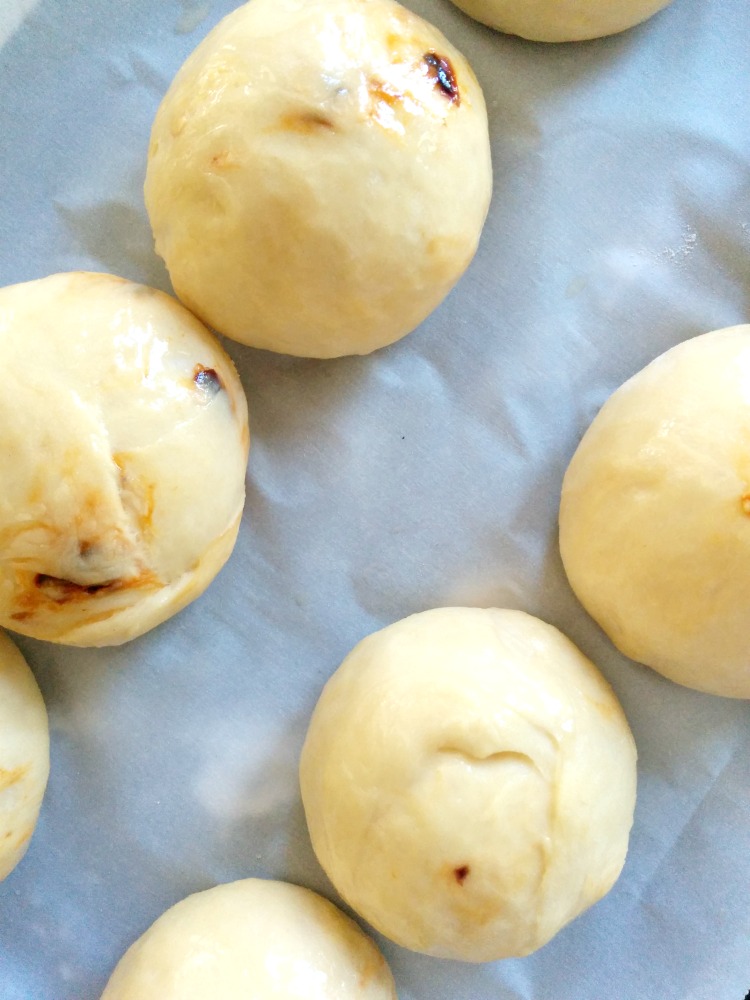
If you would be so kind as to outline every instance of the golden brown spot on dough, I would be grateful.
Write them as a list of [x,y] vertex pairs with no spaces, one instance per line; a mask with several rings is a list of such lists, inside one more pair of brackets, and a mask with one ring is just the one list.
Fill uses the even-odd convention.
[[211,156],[210,165],[212,170],[217,171],[222,171],[238,169],[240,165],[228,150],[224,150]]
[[742,495],[741,500],[741,506],[744,514],[750,517],[750,491],[747,491]]
[[[120,578],[95,584],[84,584],[42,573],[26,574],[26,579],[17,581],[16,592],[16,610],[9,616],[14,620],[20,622],[39,616],[61,613],[77,606],[84,605],[100,598],[104,600],[137,590],[156,589],[162,584],[151,570],[142,570],[139,574],[130,578]],[[104,609],[102,613],[105,618],[116,612],[126,602],[118,601],[116,607]],[[87,612],[86,620],[89,624],[95,619]]]
[[[101,523],[102,518],[101,511],[107,506],[100,492],[92,491],[81,501],[75,516],[75,534],[78,538],[78,549],[79,557],[84,561],[97,558],[98,552],[102,540],[92,533],[92,528]],[[65,474],[75,477],[74,467],[78,457],[76,453],[71,450],[66,456],[66,462],[73,461],[74,469]],[[67,537],[65,532],[58,532],[61,536],[61,541],[65,542]]]
[[415,57],[419,57],[421,49],[420,39],[415,36],[413,23],[409,23],[409,18],[398,17],[396,29],[389,31],[385,38],[385,45],[390,63],[395,65],[413,66]]
[[359,979],[359,986],[363,991],[367,989],[371,982],[381,975],[384,970],[385,962],[384,958],[377,952],[368,954],[367,960],[360,972]]
[[29,765],[23,765],[12,769],[8,769],[0,768],[0,791],[3,791],[22,780],[27,774],[29,770]]
[[291,112],[281,117],[279,123],[282,130],[305,135],[311,135],[323,133],[332,133],[336,131],[335,125],[331,119],[319,112],[309,111]]
[[405,98],[404,94],[383,81],[376,78],[370,78],[367,85],[369,94],[374,106],[373,113],[377,114],[377,105],[381,103],[386,105],[390,108],[396,110],[403,104]]
[[460,94],[454,69],[447,57],[441,56],[433,50],[423,55],[423,62],[426,68],[428,78],[433,81],[435,88],[456,106],[460,106]]
[[44,476],[41,469],[38,469],[33,482],[29,484],[28,495],[29,506],[33,508],[42,504],[46,489],[46,484]]
[[470,873],[471,870],[469,865],[465,864],[453,869],[453,875],[457,883],[462,887]]
[[243,422],[241,429],[240,440],[242,448],[245,452],[249,451],[250,439],[249,427],[248,424]]
[[611,719],[618,715],[618,711],[614,703],[609,701],[601,701],[594,699],[587,699],[595,710],[596,710],[606,719]]
[[24,830],[17,838],[14,847],[17,849],[21,848],[24,844],[30,840],[33,833],[33,826]]
[[136,519],[141,536],[146,536],[151,531],[155,506],[155,484],[141,479],[134,481],[128,476],[126,468],[127,459],[123,453],[115,453],[112,458],[119,470],[119,488],[123,505],[130,515]]
[[153,524],[153,517],[155,506],[155,484],[148,482],[142,482],[142,492],[141,496],[142,502],[142,507],[137,513],[140,531],[142,535],[146,535],[151,531]]

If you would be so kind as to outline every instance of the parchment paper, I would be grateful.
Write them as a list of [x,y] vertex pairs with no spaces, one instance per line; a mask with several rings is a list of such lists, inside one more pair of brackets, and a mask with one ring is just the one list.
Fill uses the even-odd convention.
[[[5,1000],[95,1000],[124,949],[171,903],[215,883],[256,874],[295,881],[337,898],[310,851],[295,772],[307,721],[323,683],[352,646],[368,632],[418,610],[450,604],[520,607],[559,626],[598,664],[622,699],[639,747],[639,800],[627,867],[612,893],[531,958],[479,966],[430,960],[380,940],[405,1000],[743,1000],[750,984],[750,706],[683,690],[617,654],[566,585],[557,550],[556,515],[562,474],[580,436],[606,397],[624,380],[669,346],[707,330],[748,320],[750,225],[750,4],[745,0],[680,0],[642,27],[611,39],[554,48],[504,37],[469,20],[446,0],[409,0],[467,54],[484,86],[490,114],[496,188],[479,255],[450,298],[415,334],[371,357],[319,362],[281,358],[228,343],[248,393],[253,433],[246,512],[235,556],[202,599],[156,631],[120,649],[84,651],[19,639],[47,699],[52,727],[52,775],[38,830],[25,861],[0,887],[0,999]],[[0,0],[0,285],[76,268],[106,270],[168,289],[168,277],[154,254],[141,194],[148,134],[157,105],[182,60],[233,3],[166,0]]]

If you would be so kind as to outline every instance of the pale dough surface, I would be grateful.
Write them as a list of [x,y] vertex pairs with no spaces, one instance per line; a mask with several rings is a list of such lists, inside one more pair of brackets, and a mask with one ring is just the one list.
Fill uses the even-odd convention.
[[0,624],[29,636],[78,645],[110,645],[137,636],[170,616],[202,592],[228,558],[234,543],[243,506],[248,434],[246,399],[230,359],[205,327],[168,295],[109,275],[76,272],[0,289],[0,311],[6,391],[0,394],[0,479]]
[[560,547],[570,584],[583,604],[621,651],[683,685],[720,695],[750,699],[750,343],[750,325],[708,333],[678,345],[655,360],[616,391],[605,404],[585,434],[565,474],[560,512]]
[[177,296],[220,333],[254,346],[291,354],[323,357],[368,353],[409,333],[440,303],[473,258],[489,204],[491,171],[487,118],[481,89],[467,61],[437,30],[392,0],[253,0],[226,17],[199,46],[178,73],[159,110],[152,130],[145,195],[158,253],[165,259]]
[[472,17],[500,31],[533,40],[547,42],[581,41],[619,33],[644,21],[668,5],[671,0],[454,0],[455,4]]
[[187,898],[164,913],[128,951],[117,966],[101,1000],[397,1000],[391,972],[374,943],[351,920],[326,899],[306,889],[283,882],[249,879],[218,886]]
[[382,933],[406,947],[440,957],[482,961],[529,954],[610,889],[624,864],[635,802],[636,751],[629,727],[615,696],[596,668],[557,629],[519,611],[446,607],[414,615],[369,636],[356,647],[327,684],[315,710],[301,757],[301,790],[314,849],[327,874],[350,905]]
[[42,697],[33,675],[20,652],[7,636],[0,632],[0,881],[9,874],[25,854],[35,827],[45,790],[49,771],[49,739],[47,713]]

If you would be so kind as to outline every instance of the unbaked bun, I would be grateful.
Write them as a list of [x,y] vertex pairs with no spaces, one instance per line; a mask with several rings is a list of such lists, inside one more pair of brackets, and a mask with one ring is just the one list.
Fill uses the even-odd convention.
[[254,0],[230,14],[212,31],[179,71],[159,110],[152,130],[145,194],[158,252],[164,258],[177,294],[204,321],[227,336],[253,346],[296,355],[323,357],[368,353],[409,333],[439,304],[468,265],[476,249],[491,193],[491,166],[486,112],[481,90],[466,60],[437,30],[392,0]]
[[0,397],[0,624],[37,638],[79,645],[105,645],[123,642],[157,625],[201,593],[228,558],[236,537],[243,505],[248,436],[246,401],[232,363],[209,332],[173,299],[160,292],[108,275],[74,272],[0,289],[0,327],[3,333],[4,390]]
[[33,675],[21,654],[7,636],[0,632],[0,880],[4,879],[16,866],[25,853],[36,824],[47,782],[49,770],[49,742],[47,712],[40,692]]
[[625,859],[636,791],[636,753],[629,727],[614,694],[593,665],[557,629],[519,611],[446,608],[414,615],[366,638],[351,653],[325,687],[312,718],[301,758],[301,790],[315,854],[343,898],[378,930],[405,947],[439,957],[484,961],[528,954],[548,941],[561,927],[605,894],[617,879]]
[[328,901],[308,890],[287,883],[250,879],[222,885],[186,898],[162,915],[122,958],[105,989],[102,1000],[397,1000],[391,972],[373,942],[347,917]]
[[619,33],[644,21],[668,5],[671,0],[454,0],[455,4],[472,17],[502,32],[518,35],[527,39],[546,42],[560,42],[586,40]]
[[705,692],[750,699],[750,326],[737,326],[691,339],[663,354],[615,392],[592,423],[574,455],[564,479],[560,515],[560,552],[570,583],[582,603],[621,651],[677,682]]

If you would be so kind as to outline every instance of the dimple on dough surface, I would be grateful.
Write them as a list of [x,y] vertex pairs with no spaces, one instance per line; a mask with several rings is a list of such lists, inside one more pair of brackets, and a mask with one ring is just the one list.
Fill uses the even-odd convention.
[[5,390],[0,396],[0,477],[0,624],[29,636],[80,645],[106,645],[125,641],[161,622],[201,593],[228,558],[235,540],[244,501],[244,478],[249,438],[245,397],[232,363],[213,336],[176,301],[163,293],[108,275],[77,272],[0,289],[0,336],[3,348]]
[[0,633],[0,880],[4,879],[15,867],[26,852],[37,821],[49,774],[49,742],[47,712],[40,692],[33,675],[20,652],[5,634]]
[[270,1000],[397,1000],[391,972],[375,945],[353,922],[327,900],[306,889],[286,883],[249,879],[218,886],[187,898],[163,914],[127,952],[114,971],[101,1000]]
[[326,686],[313,715],[301,758],[301,792],[316,856],[345,900],[379,931],[405,947],[440,957],[485,961],[530,953],[610,889],[624,864],[635,799],[635,747],[626,721],[614,694],[593,665],[558,630],[522,612],[448,607],[414,615],[366,638],[351,653]]
[[671,0],[454,0],[457,6],[477,20],[505,33],[518,35],[530,40],[549,42],[581,41],[619,33],[644,21],[668,5]]
[[253,0],[226,17],[199,46],[178,73],[160,107],[152,130],[145,195],[158,253],[164,258],[177,294],[193,311],[221,333],[252,345],[286,353],[322,357],[367,353],[410,332],[438,305],[468,265],[476,249],[491,194],[491,164],[486,112],[482,92],[467,61],[437,30],[392,0]]
[[587,430],[565,474],[560,511],[560,548],[568,578],[579,599],[620,650],[677,682],[712,694],[750,698],[750,325],[717,331],[686,341],[660,356],[613,394]]

